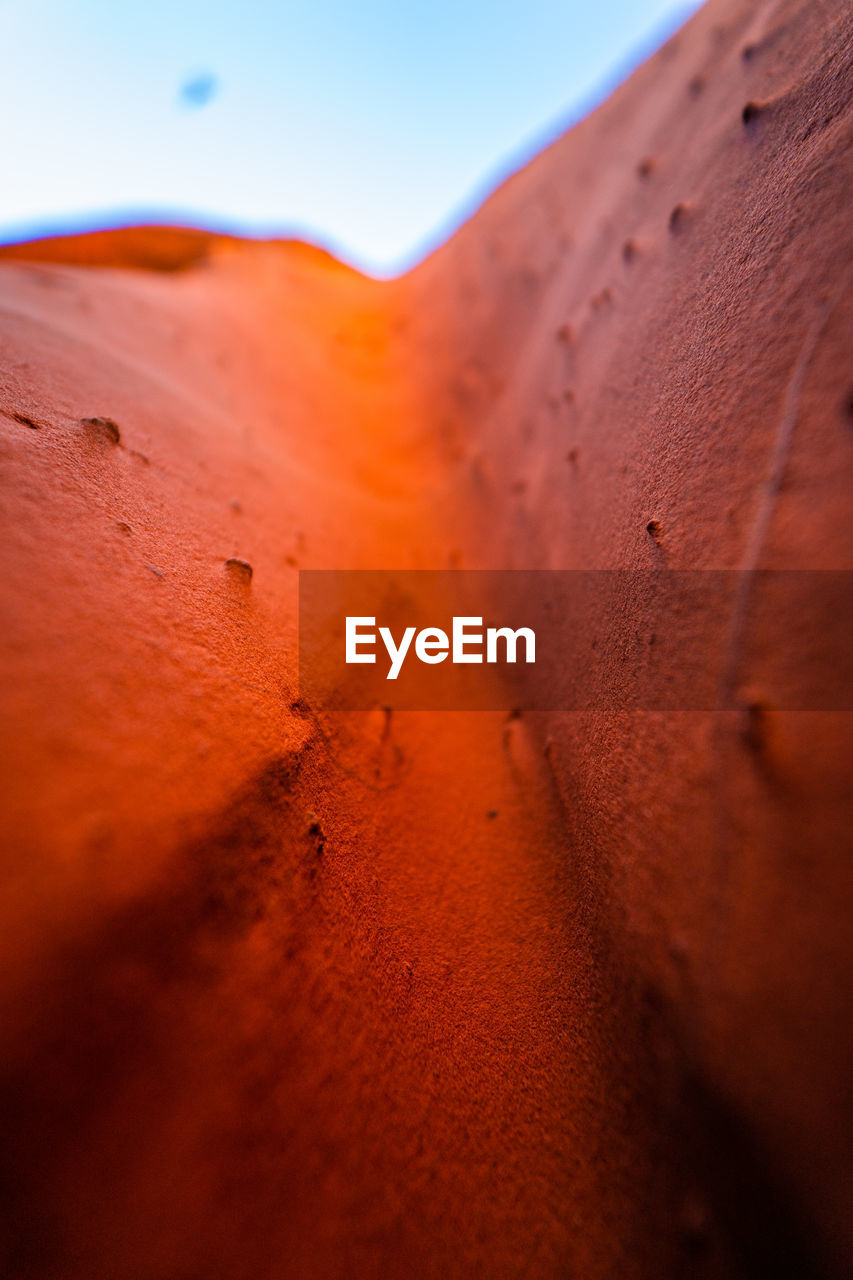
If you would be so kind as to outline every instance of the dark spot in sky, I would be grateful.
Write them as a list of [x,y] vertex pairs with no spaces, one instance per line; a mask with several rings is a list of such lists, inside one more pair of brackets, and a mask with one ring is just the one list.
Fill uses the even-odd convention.
[[220,84],[218,77],[211,72],[206,71],[192,75],[183,82],[180,88],[178,98],[181,106],[190,110],[196,110],[205,107],[219,94]]

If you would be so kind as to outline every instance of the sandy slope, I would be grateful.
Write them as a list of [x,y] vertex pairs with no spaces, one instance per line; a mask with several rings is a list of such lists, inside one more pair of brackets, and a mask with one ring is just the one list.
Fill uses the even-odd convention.
[[598,111],[501,188],[462,231],[407,278],[379,285],[307,247],[147,229],[0,250],[0,322],[4,561],[2,1055],[6,1124],[5,1267],[11,1276],[128,1277],[614,1276],[843,1275],[851,1250],[849,1089],[850,717],[780,713],[761,703],[729,716],[321,715],[295,701],[296,570],[306,567],[851,566],[850,286],[851,30],[844,4],[713,2]]

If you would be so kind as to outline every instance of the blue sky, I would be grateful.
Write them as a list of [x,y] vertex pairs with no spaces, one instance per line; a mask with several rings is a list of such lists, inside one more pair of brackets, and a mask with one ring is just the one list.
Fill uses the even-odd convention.
[[3,172],[0,187],[0,238],[9,240],[38,231],[147,219],[192,222],[254,233],[299,234],[327,246],[355,264],[383,275],[413,262],[460,221],[498,180],[602,96],[698,6],[690,0],[423,0],[304,0],[204,0],[0,0],[5,55],[0,97]]

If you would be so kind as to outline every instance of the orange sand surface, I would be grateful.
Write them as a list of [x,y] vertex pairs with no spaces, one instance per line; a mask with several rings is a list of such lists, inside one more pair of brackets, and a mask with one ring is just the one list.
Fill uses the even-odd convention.
[[3,1103],[2,1274],[48,1280],[313,1280],[430,1277],[608,1278],[845,1276],[853,1260],[851,1078],[851,715],[778,712],[751,692],[741,713],[334,713],[298,701],[295,654],[299,568],[853,568],[852,199],[853,25],[845,2],[714,0],[604,105],[503,186],[448,243],[403,279],[373,282],[308,246],[145,227],[0,248],[0,460],[3,474],[2,893],[0,897],[0,1087]]

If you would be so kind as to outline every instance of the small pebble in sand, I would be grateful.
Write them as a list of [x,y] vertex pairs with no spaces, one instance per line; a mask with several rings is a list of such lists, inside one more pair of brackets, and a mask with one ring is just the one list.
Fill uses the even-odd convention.
[[236,580],[246,583],[251,582],[253,575],[253,569],[250,563],[243,559],[236,557],[231,557],[225,561],[225,568],[227,573]]
[[121,438],[119,428],[115,421],[110,418],[101,416],[80,419],[80,424],[89,434],[93,438],[113,444],[118,444]]

